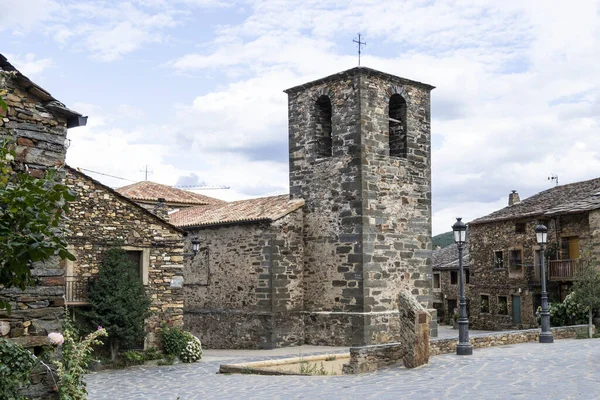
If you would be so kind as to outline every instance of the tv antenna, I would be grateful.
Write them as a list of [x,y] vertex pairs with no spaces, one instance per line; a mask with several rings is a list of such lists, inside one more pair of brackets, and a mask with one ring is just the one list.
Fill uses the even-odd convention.
[[143,180],[147,181],[148,179],[148,174],[152,174],[153,172],[148,169],[148,164],[147,166],[146,164],[145,169],[140,170],[140,172],[144,172],[145,174],[145,179]]

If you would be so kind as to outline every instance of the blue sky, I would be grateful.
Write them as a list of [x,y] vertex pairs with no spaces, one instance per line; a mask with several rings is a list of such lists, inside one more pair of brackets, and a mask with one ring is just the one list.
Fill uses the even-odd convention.
[[[523,198],[552,186],[547,177],[557,173],[561,184],[600,176],[600,160],[598,140],[600,107],[600,6],[597,0],[556,1],[490,0],[331,1],[251,0],[247,1],[177,0],[88,1],[82,0],[0,0],[0,50],[17,68],[70,107],[89,116],[89,126],[69,131],[68,164],[133,180],[142,180],[146,164],[152,172],[148,179],[161,183],[227,185],[231,190],[201,192],[228,200],[287,193],[287,99],[283,89],[356,66],[356,48],[352,41],[360,31],[367,43],[361,63],[366,66],[434,85],[432,96],[433,234],[447,231],[457,215],[467,221],[505,206],[511,189],[517,189]],[[90,174],[111,187],[122,186],[131,182]]]

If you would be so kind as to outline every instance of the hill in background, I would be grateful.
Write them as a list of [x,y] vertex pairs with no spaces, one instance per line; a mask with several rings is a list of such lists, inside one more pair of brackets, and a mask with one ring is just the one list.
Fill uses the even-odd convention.
[[446,247],[450,245],[454,244],[454,239],[452,230],[448,232],[442,233],[432,237],[432,249],[435,249],[434,250],[439,246],[442,248]]

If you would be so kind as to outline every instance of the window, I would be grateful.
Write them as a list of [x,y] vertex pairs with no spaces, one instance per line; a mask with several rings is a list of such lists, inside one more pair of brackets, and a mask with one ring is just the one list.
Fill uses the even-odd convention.
[[440,278],[440,274],[438,273],[434,273],[433,276],[433,288],[436,289],[440,289],[441,287]]
[[500,268],[498,269],[504,268],[503,252],[501,251],[495,251],[494,254],[494,268]]
[[129,258],[133,263],[133,268],[135,268],[136,275],[141,279],[144,285],[148,285],[149,279],[149,248],[142,248],[131,246],[123,246],[122,248],[125,250]]
[[497,313],[500,315],[508,315],[508,297],[506,296],[498,296],[498,309]]
[[515,233],[525,233],[526,231],[526,223],[518,222],[515,225]]
[[464,270],[465,278],[465,284],[469,284],[470,282],[470,271],[466,269]]
[[134,269],[135,275],[139,278],[141,278],[143,273],[142,268],[143,266],[142,261],[143,259],[141,250],[126,250],[126,253],[129,259],[132,263],[132,268]]
[[458,272],[456,271],[450,271],[450,283],[453,284],[457,284],[458,282]]
[[407,149],[408,145],[407,138],[407,104],[402,95],[396,93],[390,97],[389,106],[389,155],[395,157],[407,157]]
[[330,98],[324,94],[318,98],[315,105],[316,117],[316,151],[318,156],[325,157],[332,157],[332,107]]
[[509,271],[509,273],[514,274],[518,274],[522,273],[522,252],[521,248],[516,250],[510,250]]
[[481,295],[481,313],[488,313],[490,312],[489,303],[489,295]]

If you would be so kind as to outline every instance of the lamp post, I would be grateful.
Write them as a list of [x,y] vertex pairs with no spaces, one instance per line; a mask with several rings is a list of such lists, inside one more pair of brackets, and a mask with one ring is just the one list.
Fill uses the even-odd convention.
[[188,258],[192,258],[196,256],[199,251],[200,245],[200,241],[198,237],[194,237],[191,241],[192,247],[192,253],[183,253],[184,257]]
[[539,343],[553,343],[554,339],[550,329],[550,318],[548,306],[548,300],[546,288],[545,259],[544,254],[545,246],[547,243],[547,234],[548,230],[546,226],[540,224],[535,229],[537,242],[540,247],[541,269],[542,288],[541,299],[542,303],[541,318],[541,332],[539,336]]
[[469,341],[468,332],[468,326],[469,324],[467,316],[465,291],[464,284],[464,275],[462,259],[462,254],[463,248],[466,242],[466,234],[467,227],[465,223],[461,221],[462,218],[458,217],[456,222],[452,227],[454,235],[454,240],[457,246],[458,250],[459,280],[460,297],[459,302],[459,317],[458,321],[459,337],[459,342],[456,350],[458,355],[472,355],[472,346]]

